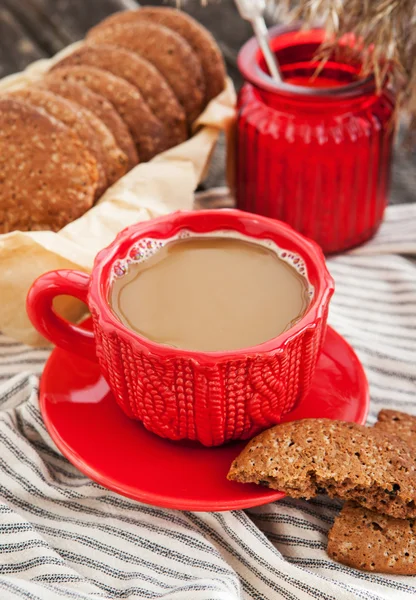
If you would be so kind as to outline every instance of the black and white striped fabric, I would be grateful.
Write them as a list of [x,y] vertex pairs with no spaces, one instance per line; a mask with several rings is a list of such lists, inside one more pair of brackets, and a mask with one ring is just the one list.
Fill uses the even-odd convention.
[[[47,433],[39,413],[37,397],[38,379],[49,352],[24,347],[8,339],[0,339],[0,600],[118,599],[209,600],[353,600],[394,600],[415,598],[416,577],[393,577],[361,572],[335,563],[325,553],[326,535],[340,507],[337,501],[320,498],[307,502],[288,499],[244,512],[198,513],[165,510],[137,503],[110,492],[87,479],[59,453]],[[354,347],[365,366],[371,387],[371,423],[383,406],[416,413],[416,205],[389,207],[385,223],[376,239],[351,253],[330,260],[329,265],[337,285],[329,321]]]

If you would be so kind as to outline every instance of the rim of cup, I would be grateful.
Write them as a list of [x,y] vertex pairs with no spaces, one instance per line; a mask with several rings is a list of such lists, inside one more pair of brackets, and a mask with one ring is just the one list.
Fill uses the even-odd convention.
[[[322,318],[334,290],[334,282],[327,268],[322,250],[316,243],[308,239],[283,222],[234,209],[212,209],[196,211],[177,211],[168,215],[133,225],[120,232],[114,241],[97,255],[91,277],[88,304],[99,324],[107,332],[114,331],[132,345],[138,344],[150,353],[167,358],[181,357],[209,364],[253,356],[282,352],[287,344],[296,336],[300,336],[308,329],[314,329]],[[114,314],[108,300],[114,264],[127,255],[129,249],[142,238],[161,239],[171,238],[183,229],[205,234],[216,231],[231,230],[255,240],[271,240],[280,247],[299,255],[306,265],[308,279],[314,287],[314,295],[304,315],[294,326],[277,336],[257,345],[230,351],[200,351],[181,349],[155,342],[126,327]]]

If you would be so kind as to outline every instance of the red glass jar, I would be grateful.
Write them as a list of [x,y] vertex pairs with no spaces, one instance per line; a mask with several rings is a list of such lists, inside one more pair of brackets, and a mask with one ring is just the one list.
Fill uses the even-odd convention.
[[394,97],[386,88],[377,94],[373,77],[359,78],[360,64],[349,58],[343,62],[339,57],[329,60],[317,78],[312,78],[317,65],[312,59],[324,38],[323,30],[300,31],[296,29],[278,27],[271,30],[272,47],[280,63],[284,82],[276,85],[267,73],[256,39],[249,40],[239,54],[239,68],[246,81],[239,94],[237,130],[235,191],[238,208],[284,221],[319,244],[326,253],[335,253],[355,246],[370,238],[380,225],[387,202],[393,136],[394,132],[393,121]]

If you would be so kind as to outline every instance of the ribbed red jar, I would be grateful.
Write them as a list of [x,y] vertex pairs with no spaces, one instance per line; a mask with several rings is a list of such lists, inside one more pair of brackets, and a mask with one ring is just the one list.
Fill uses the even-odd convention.
[[318,78],[311,82],[310,77],[315,72],[316,64],[311,61],[324,37],[322,30],[301,31],[275,27],[271,31],[272,47],[280,62],[284,83],[276,85],[268,75],[256,41],[252,38],[242,49],[239,56],[239,68],[246,81],[239,93],[235,164],[236,168],[235,191],[238,208],[284,221],[306,236],[316,241],[326,253],[340,252],[364,242],[374,234],[381,223],[386,205],[389,185],[392,144],[394,131],[393,123],[394,97],[386,88],[377,94],[372,76],[363,79],[359,77],[360,64],[335,59],[328,62]]

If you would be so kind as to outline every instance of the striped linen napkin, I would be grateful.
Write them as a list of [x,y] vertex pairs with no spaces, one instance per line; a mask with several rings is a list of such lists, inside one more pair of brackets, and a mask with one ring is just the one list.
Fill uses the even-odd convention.
[[[213,600],[307,600],[397,600],[415,598],[416,577],[395,577],[361,572],[335,563],[325,554],[326,534],[341,505],[334,500],[318,498],[307,502],[288,499],[246,511],[218,513],[195,513],[160,509],[137,503],[110,492],[86,478],[58,452],[45,429],[39,411],[37,398],[38,382],[48,351],[31,349],[0,336],[0,600],[114,599]],[[330,313],[330,324],[351,343],[365,366],[371,389],[370,424],[382,407],[394,408],[416,414],[416,210],[415,204],[390,207],[380,233],[368,244],[348,254],[331,259],[329,265],[337,286]],[[213,191],[211,197],[215,203],[225,192]]]

